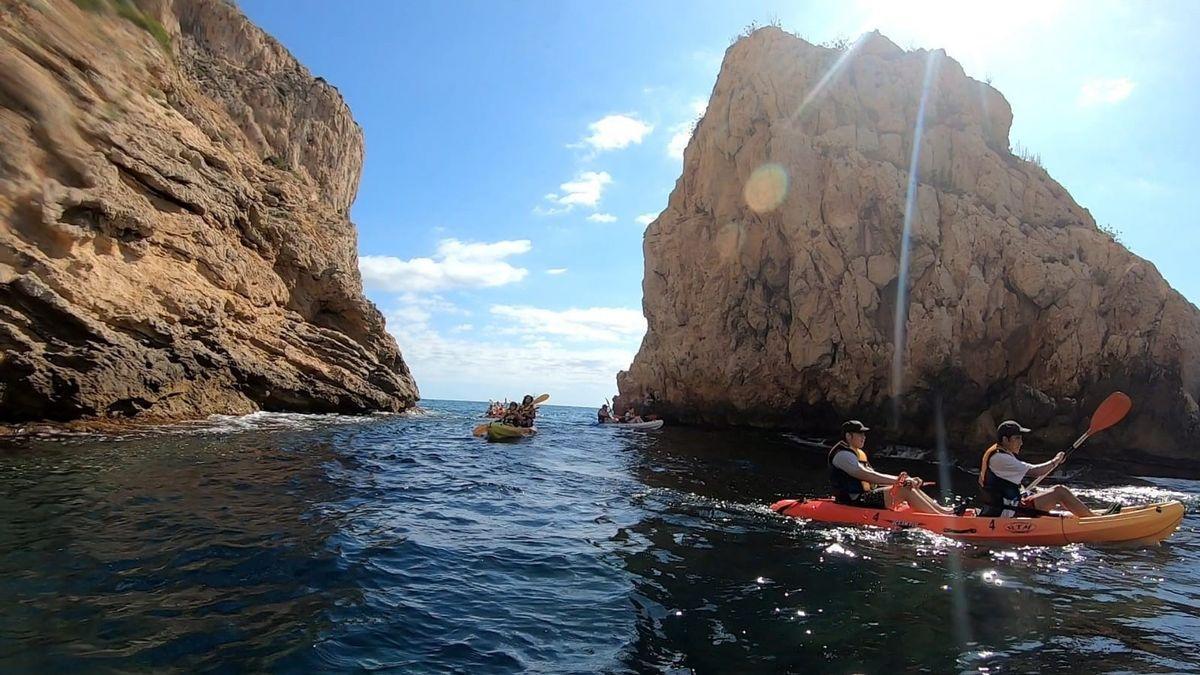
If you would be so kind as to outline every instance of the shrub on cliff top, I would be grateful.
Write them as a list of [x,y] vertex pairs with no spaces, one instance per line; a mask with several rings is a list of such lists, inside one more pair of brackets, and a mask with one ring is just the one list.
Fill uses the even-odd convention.
[[1044,168],[1039,154],[1033,152],[1021,144],[1019,143],[1014,143],[1012,150],[1012,154],[1023,160],[1033,163],[1040,168]]
[[1122,233],[1121,230],[1109,224],[1101,224],[1097,223],[1097,229],[1108,236],[1116,242],[1123,245],[1123,242],[1121,237]]

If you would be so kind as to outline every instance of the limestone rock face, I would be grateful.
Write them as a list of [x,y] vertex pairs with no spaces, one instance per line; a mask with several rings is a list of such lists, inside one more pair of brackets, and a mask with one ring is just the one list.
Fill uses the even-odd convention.
[[[939,399],[951,449],[976,457],[1001,420],[1013,417],[1036,429],[1030,447],[1062,447],[1082,432],[1095,405],[1116,388],[1130,393],[1136,405],[1124,423],[1089,442],[1088,453],[1124,453],[1164,473],[1200,473],[1200,312],[1168,286],[1154,267],[1116,242],[1039,166],[1009,151],[1010,106],[996,89],[968,77],[943,52],[904,51],[877,33],[865,36],[849,53],[816,46],[770,27],[741,40],[729,48],[705,114],[685,153],[683,171],[665,209],[645,232],[644,310],[649,330],[630,369],[617,377],[622,400],[638,399],[653,390],[661,413],[687,423],[774,425],[836,436],[836,424],[848,415],[868,420],[894,441],[933,447]],[[894,375],[896,309],[911,158],[926,74],[929,82],[912,205],[907,307],[898,380]]]
[[0,422],[131,416],[166,418],[270,410],[345,412],[404,410],[417,399],[417,389],[378,310],[364,298],[357,264],[356,233],[348,218],[363,163],[363,135],[340,96],[225,0],[0,0]]

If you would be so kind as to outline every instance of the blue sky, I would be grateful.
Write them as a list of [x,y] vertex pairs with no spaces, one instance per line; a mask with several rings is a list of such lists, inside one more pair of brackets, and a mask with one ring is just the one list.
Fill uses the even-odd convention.
[[642,236],[647,219],[662,210],[681,168],[680,151],[715,82],[723,51],[748,24],[774,21],[814,43],[852,37],[876,28],[904,48],[945,48],[974,78],[989,78],[1014,107],[1013,141],[1039,154],[1044,165],[1100,223],[1111,224],[1134,252],[1150,260],[1192,302],[1200,301],[1197,163],[1200,152],[1198,75],[1200,3],[1180,2],[881,2],[443,2],[239,0],[244,12],[294,53],[310,70],[339,88],[366,134],[366,163],[352,219],[356,223],[367,295],[382,309],[425,398],[484,399],[550,391],[554,403],[592,405],[615,392],[615,371],[627,367],[641,339]]

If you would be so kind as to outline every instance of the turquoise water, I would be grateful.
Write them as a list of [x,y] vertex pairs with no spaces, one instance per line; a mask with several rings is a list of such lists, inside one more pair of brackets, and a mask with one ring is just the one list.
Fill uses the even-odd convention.
[[[0,443],[0,672],[338,672],[364,670],[407,672],[885,671],[974,672],[1200,672],[1200,482],[1119,478],[1086,472],[1070,476],[1090,501],[1183,499],[1190,508],[1183,526],[1165,546],[1141,550],[1069,548],[986,551],[929,534],[822,527],[776,516],[765,505],[781,497],[824,490],[824,455],[777,434],[668,428],[651,433],[595,427],[592,410],[545,406],[535,438],[494,445],[469,437],[483,404],[425,401],[425,413],[361,418],[272,414],[225,418],[114,437],[80,435],[28,438]],[[936,477],[938,468],[918,461],[883,458],[876,465]],[[955,470],[951,481],[966,491],[975,477]]]

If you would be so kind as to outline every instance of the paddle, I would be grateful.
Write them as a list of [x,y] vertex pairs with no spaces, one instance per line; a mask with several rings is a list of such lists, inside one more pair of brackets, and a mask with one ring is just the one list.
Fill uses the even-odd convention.
[[[486,434],[487,428],[491,422],[481,424],[475,427],[471,433],[475,436],[482,436]],[[537,397],[533,400],[532,405],[537,406],[549,399],[550,395],[546,393]]]
[[[1084,434],[1080,436],[1066,452],[1067,457],[1091,436],[1114,425],[1123,419],[1129,411],[1132,405],[1131,399],[1125,394],[1121,392],[1114,392],[1099,405],[1091,419],[1089,428]],[[1038,477],[1025,490],[1030,491],[1055,470],[1052,470]]]

